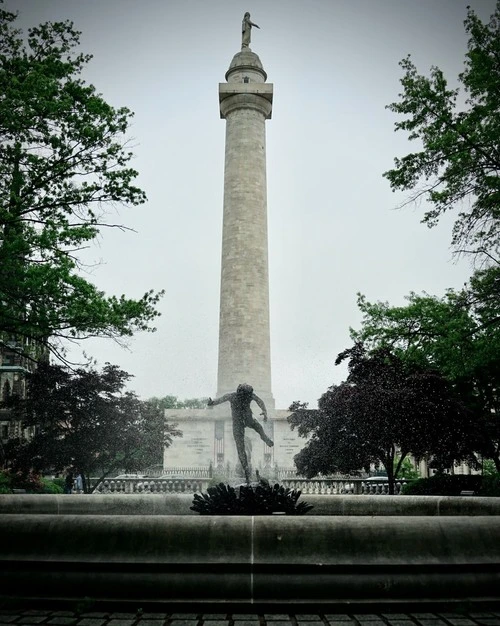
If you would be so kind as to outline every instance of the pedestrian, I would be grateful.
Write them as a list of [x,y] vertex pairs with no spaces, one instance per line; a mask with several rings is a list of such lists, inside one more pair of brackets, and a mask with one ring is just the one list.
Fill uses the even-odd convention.
[[74,485],[76,492],[76,493],[81,494],[83,491],[83,481],[82,477],[81,472],[78,472],[76,476],[74,481]]
[[65,480],[64,493],[67,494],[71,494],[73,489],[74,482],[74,478],[73,473],[69,468],[66,473]]

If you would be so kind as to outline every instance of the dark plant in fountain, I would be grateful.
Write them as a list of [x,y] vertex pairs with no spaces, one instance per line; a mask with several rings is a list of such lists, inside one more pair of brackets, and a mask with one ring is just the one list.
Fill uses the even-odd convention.
[[242,485],[236,489],[228,485],[221,483],[213,487],[208,488],[207,493],[194,494],[193,504],[190,509],[204,515],[269,515],[275,513],[283,513],[287,515],[304,515],[314,507],[306,502],[297,503],[302,491],[287,488],[278,484],[271,485],[264,480],[255,485]]

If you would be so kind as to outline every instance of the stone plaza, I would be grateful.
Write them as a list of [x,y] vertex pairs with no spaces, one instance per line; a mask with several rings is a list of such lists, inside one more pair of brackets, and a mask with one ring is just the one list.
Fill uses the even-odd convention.
[[0,626],[16,626],[22,624],[30,626],[500,626],[500,611],[471,609],[458,612],[444,609],[439,612],[397,612],[371,613],[359,611],[332,613],[301,612],[291,613],[284,609],[282,613],[257,612],[243,613],[229,613],[222,611],[197,613],[174,611],[170,612],[160,611],[153,612],[147,611],[129,612],[94,610],[79,612],[70,610],[26,609],[19,606],[15,608],[0,610]]

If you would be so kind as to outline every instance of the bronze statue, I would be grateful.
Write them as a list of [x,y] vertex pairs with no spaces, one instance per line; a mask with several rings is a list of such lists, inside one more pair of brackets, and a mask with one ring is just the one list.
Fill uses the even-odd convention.
[[257,24],[253,23],[250,19],[250,13],[246,12],[243,19],[242,24],[242,51],[244,48],[248,48],[251,40],[251,31],[252,27],[261,28]]
[[226,394],[215,400],[208,399],[208,406],[214,406],[225,402],[230,401],[233,425],[233,434],[236,445],[238,456],[245,475],[246,482],[250,484],[250,471],[245,447],[244,438],[245,426],[254,429],[268,446],[274,446],[273,441],[266,435],[262,426],[253,416],[250,406],[252,399],[256,402],[262,410],[263,420],[267,421],[267,411],[264,403],[257,395],[253,393],[253,387],[244,383],[238,386],[236,392]]

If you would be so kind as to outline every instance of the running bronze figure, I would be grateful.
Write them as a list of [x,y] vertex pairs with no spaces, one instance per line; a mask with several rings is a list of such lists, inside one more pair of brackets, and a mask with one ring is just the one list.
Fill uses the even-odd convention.
[[208,406],[213,406],[226,402],[230,402],[231,408],[233,427],[233,434],[236,445],[238,456],[245,475],[246,482],[250,483],[250,474],[247,456],[244,443],[244,437],[245,427],[251,428],[257,432],[265,443],[269,446],[274,446],[273,441],[266,435],[262,426],[253,416],[250,406],[252,400],[256,402],[261,409],[264,421],[268,420],[266,407],[264,403],[253,391],[253,387],[248,384],[243,383],[238,386],[236,392],[228,393],[214,400],[208,399]]

